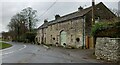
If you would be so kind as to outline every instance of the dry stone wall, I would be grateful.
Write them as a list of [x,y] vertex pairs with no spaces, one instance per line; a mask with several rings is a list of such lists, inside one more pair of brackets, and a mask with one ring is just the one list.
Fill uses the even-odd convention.
[[97,38],[96,43],[95,52],[95,56],[96,54],[97,59],[103,59],[109,61],[114,61],[112,62],[120,61],[120,38]]

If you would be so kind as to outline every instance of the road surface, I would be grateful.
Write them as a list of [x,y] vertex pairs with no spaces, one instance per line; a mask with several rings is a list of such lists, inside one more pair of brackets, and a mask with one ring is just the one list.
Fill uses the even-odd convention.
[[88,57],[92,52],[91,50],[87,50],[75,49],[67,49],[60,47],[53,47],[47,48],[46,46],[40,45],[29,44],[13,42],[10,42],[8,43],[13,45],[13,46],[9,48],[3,50],[0,50],[1,51],[2,51],[2,55],[1,53],[2,59],[2,63],[99,63],[99,61],[94,59],[92,59]]

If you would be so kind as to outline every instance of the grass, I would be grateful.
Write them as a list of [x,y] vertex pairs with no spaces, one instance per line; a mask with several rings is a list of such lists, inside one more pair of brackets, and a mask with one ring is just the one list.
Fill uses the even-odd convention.
[[0,49],[4,49],[12,46],[11,44],[3,43],[5,42],[0,42]]

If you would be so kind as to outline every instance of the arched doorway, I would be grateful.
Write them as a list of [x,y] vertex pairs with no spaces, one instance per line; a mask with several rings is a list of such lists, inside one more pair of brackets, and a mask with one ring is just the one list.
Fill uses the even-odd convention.
[[64,46],[65,43],[66,45],[67,36],[66,38],[67,33],[65,31],[61,31],[60,34],[60,41],[62,46]]

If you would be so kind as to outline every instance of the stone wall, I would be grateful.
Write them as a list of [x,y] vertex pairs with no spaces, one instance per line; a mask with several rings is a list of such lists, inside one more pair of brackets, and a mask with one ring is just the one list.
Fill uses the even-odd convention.
[[[83,44],[82,38],[83,26],[83,19],[81,18],[77,18],[75,19],[68,20],[63,22],[50,25],[48,25],[48,27],[43,29],[43,30],[40,29],[37,33],[37,37],[36,35],[37,40],[35,40],[39,42],[37,43],[42,43],[40,42],[43,41],[44,44],[50,45],[54,45],[63,46],[61,43],[61,33],[62,31],[66,32],[66,45],[64,46],[69,47],[81,48]],[[79,38],[79,41],[75,40]],[[42,40],[42,36],[43,36],[43,40]]]
[[114,62],[119,61],[120,61],[120,38],[97,38],[96,43],[95,52],[95,56],[96,54],[97,59],[103,59],[107,61],[114,61],[112,62],[116,61]]

